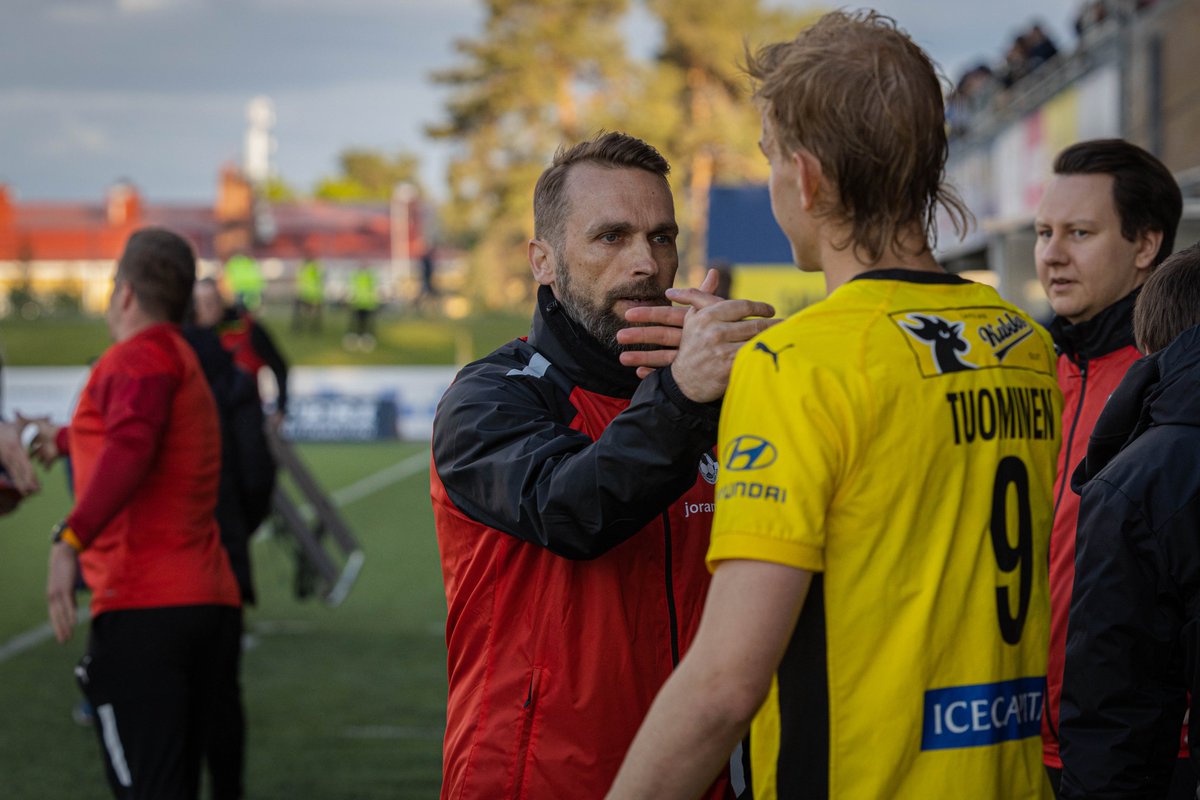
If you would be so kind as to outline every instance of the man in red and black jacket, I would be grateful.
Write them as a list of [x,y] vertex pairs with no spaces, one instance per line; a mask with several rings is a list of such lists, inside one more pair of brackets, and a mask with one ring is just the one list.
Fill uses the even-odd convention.
[[[1086,453],[1088,441],[1105,402],[1141,354],[1135,347],[1131,318],[1137,293],[1153,269],[1171,254],[1182,209],[1181,191],[1167,168],[1151,154],[1123,140],[1096,140],[1075,144],[1060,153],[1037,212],[1035,257],[1038,275],[1056,316],[1048,327],[1059,350],[1058,377],[1064,394],[1063,439],[1056,479],[1054,520],[1050,548],[1051,626],[1045,713],[1043,717],[1043,758],[1057,794],[1062,772],[1058,724],[1069,613],[1075,574],[1076,530],[1080,499],[1070,488],[1071,475]],[[1185,745],[1179,762],[1181,786],[1189,786],[1181,796],[1191,798],[1195,787]]]
[[216,281],[211,278],[197,280],[194,291],[195,322],[197,326],[215,329],[223,346],[230,354],[235,364],[254,379],[256,390],[259,372],[265,367],[271,371],[277,385],[277,396],[271,422],[277,428],[286,412],[288,397],[288,365],[266,328],[245,309],[239,306],[225,307]]
[[[237,687],[240,630],[239,591],[214,518],[220,471],[220,429],[213,397],[194,353],[178,332],[194,283],[195,259],[190,244],[169,230],[149,228],[132,234],[119,261],[107,317],[114,343],[95,364],[70,424],[60,429],[42,421],[35,452],[47,465],[62,453],[71,455],[77,502],[55,531],[46,586],[50,621],[60,643],[70,639],[76,619],[74,595],[78,563],[92,592],[92,620],[87,652],[75,671],[81,688],[96,710],[97,728],[109,782],[116,797],[124,799],[196,797],[203,740],[209,733],[212,709],[222,707]],[[213,785],[214,797],[239,798],[241,785]]]
[[[643,141],[614,132],[560,151],[535,188],[535,231],[528,257],[540,288],[531,333],[463,369],[440,403],[434,423],[431,490],[448,605],[447,635],[449,684],[442,798],[600,798],[605,793],[652,700],[695,636],[709,580],[704,563],[713,508],[714,457],[719,406],[735,351],[768,323],[744,317],[774,313],[765,304],[714,297],[715,272],[700,290],[670,290],[677,268],[676,227],[665,158]],[[623,351],[627,315],[646,323],[672,319],[682,340],[672,364],[655,363],[652,352]],[[708,796],[724,797],[729,787],[722,777]],[[691,306],[671,308],[668,297]]]

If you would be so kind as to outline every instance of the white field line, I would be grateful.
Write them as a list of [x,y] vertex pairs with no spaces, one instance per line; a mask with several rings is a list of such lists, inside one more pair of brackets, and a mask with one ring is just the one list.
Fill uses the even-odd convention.
[[[53,638],[53,630],[47,622],[13,637],[0,646],[0,664],[19,654]],[[90,621],[90,608],[86,604],[78,608],[77,617],[77,625],[83,625]]]
[[[335,506],[342,507],[358,501],[427,469],[429,465],[429,451],[423,451],[333,492],[329,498]],[[0,664],[52,638],[54,633],[47,622],[19,634],[0,645]],[[77,625],[83,625],[90,621],[89,607],[84,606],[79,609]]]
[[402,481],[415,474],[428,470],[430,455],[427,449],[364,478],[354,483],[341,488],[330,494],[334,506],[343,507],[369,496],[382,489]]

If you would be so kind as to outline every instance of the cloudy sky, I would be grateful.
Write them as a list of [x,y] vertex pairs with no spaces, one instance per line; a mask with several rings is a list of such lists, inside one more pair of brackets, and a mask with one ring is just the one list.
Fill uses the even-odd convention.
[[[22,199],[98,199],[115,179],[132,179],[152,201],[208,200],[214,195],[216,170],[223,161],[240,160],[247,102],[256,95],[269,95],[276,106],[277,171],[294,186],[308,190],[320,176],[334,173],[337,152],[351,145],[419,152],[425,180],[438,192],[448,155],[447,147],[424,139],[423,127],[440,119],[446,94],[429,83],[429,72],[456,64],[453,40],[476,35],[484,21],[481,0],[4,0],[0,16],[0,178]],[[872,6],[894,16],[952,75],[978,59],[998,60],[1009,41],[1032,20],[1039,19],[1061,45],[1074,42],[1069,23],[1082,0],[877,0]],[[657,34],[653,22],[636,10],[627,21],[631,51],[644,56],[653,50]],[[773,5],[837,6],[796,0],[773,0]]]

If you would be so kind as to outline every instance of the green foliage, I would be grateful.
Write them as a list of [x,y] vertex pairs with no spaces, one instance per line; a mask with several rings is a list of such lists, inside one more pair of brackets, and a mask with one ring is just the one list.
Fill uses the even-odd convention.
[[290,202],[296,200],[298,196],[296,190],[287,182],[281,177],[276,175],[268,178],[263,186],[261,190],[264,197],[271,202]]
[[391,155],[369,148],[348,148],[339,155],[339,173],[335,176],[321,179],[315,188],[314,195],[319,198],[336,202],[386,202],[390,200],[395,186],[401,183],[408,183],[419,187],[419,158],[410,152],[401,152]]
[[433,80],[452,89],[445,123],[428,129],[431,136],[455,141],[460,147],[448,174],[451,196],[443,217],[447,232],[455,241],[472,240],[476,245],[473,282],[492,306],[523,300],[532,287],[522,247],[532,232],[532,185],[561,142],[580,139],[613,115],[611,106],[624,98],[618,88],[629,66],[618,25],[628,7],[627,0],[489,0],[484,30],[478,38],[459,41],[456,46],[464,61],[459,66],[436,73]]
[[[290,800],[294,798],[423,799],[437,796],[446,691],[444,629],[446,613],[430,506],[427,468],[421,468],[399,481],[341,509],[361,543],[367,560],[359,579],[343,605],[333,610],[315,601],[298,601],[292,596],[293,560],[285,540],[260,535],[251,546],[260,604],[245,614],[249,645],[243,657],[243,686],[248,722],[247,797],[263,800]],[[5,724],[0,726],[0,766],[4,797],[16,800],[68,797],[89,800],[111,797],[103,778],[96,733],[73,724],[70,713],[79,696],[71,671],[85,647],[86,629],[80,626],[70,644],[60,647],[50,639],[0,663],[0,704],[5,708]],[[42,478],[45,489],[0,521],[0,578],[5,588],[5,602],[0,605],[0,645],[45,622],[44,587],[49,528],[69,507],[61,465]],[[425,443],[302,445],[301,454],[326,489],[344,487],[427,450]]]
[[702,244],[707,235],[708,189],[714,184],[765,180],[768,168],[758,151],[759,119],[740,68],[745,47],[793,35],[814,16],[767,8],[761,0],[644,0],[647,9],[662,22],[663,37],[657,58],[646,64],[627,57],[618,27],[629,8],[627,0],[489,0],[484,28],[476,38],[459,41],[460,65],[434,74],[434,80],[452,89],[445,122],[428,130],[431,136],[453,140],[459,148],[448,173],[451,195],[442,219],[450,238],[473,247],[473,284],[482,287],[491,306],[525,299],[531,288],[523,245],[532,233],[532,187],[557,147],[603,129],[626,131],[657,145],[672,162],[684,262],[699,267],[705,260]]
[[792,37],[820,15],[814,12],[799,14],[783,9],[769,9],[759,0],[727,0],[718,4],[704,0],[646,0],[649,9],[661,20],[664,36],[656,65],[657,84],[665,91],[656,102],[678,110],[671,127],[663,133],[662,145],[676,167],[676,185],[681,198],[680,219],[683,253],[680,261],[693,269],[693,280],[708,260],[703,246],[707,236],[709,191],[713,185],[765,181],[769,170],[757,146],[760,130],[759,113],[751,101],[749,81],[743,72],[746,48],[753,50],[767,42]]

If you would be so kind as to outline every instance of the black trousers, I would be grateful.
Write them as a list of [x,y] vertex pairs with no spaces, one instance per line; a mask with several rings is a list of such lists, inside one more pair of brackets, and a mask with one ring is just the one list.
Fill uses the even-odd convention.
[[95,710],[102,757],[113,794],[119,800],[194,800],[198,796],[201,761],[206,750],[210,756],[214,800],[230,800],[241,797],[243,738],[238,672],[240,655],[241,609],[227,606],[184,606],[106,612],[93,619],[87,652],[76,669],[78,683]]

